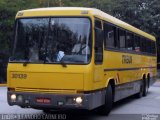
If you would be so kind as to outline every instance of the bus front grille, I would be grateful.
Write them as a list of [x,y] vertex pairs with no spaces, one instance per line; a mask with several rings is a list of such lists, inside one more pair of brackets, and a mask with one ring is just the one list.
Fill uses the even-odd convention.
[[15,91],[20,92],[29,92],[42,93],[51,93],[64,94],[64,93],[67,94],[75,94],[78,92],[76,90],[72,90],[58,89],[60,90],[55,89],[51,89],[37,88],[21,88],[19,87],[15,89]]

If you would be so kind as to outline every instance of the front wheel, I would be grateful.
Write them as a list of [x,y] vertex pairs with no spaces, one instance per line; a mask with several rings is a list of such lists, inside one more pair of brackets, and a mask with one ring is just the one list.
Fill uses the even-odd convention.
[[113,102],[113,95],[112,88],[110,84],[108,84],[108,86],[106,90],[105,100],[105,104],[98,109],[98,112],[103,115],[108,115],[110,112],[112,108]]

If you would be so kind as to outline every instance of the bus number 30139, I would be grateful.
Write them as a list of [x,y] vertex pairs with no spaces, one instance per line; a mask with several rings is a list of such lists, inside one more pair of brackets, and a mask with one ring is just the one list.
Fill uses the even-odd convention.
[[27,74],[12,74],[12,78],[16,79],[20,78],[18,79],[26,79],[27,78]]

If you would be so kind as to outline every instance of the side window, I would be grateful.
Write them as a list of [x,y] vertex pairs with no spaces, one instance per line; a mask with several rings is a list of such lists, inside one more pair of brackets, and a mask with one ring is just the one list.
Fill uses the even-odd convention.
[[101,29],[102,29],[102,25],[100,20],[95,20],[95,27]]
[[155,42],[153,40],[151,43],[151,52],[152,54],[156,54],[156,49]]
[[146,38],[146,42],[147,46],[146,44],[146,49],[147,53],[151,53],[151,41],[147,39]]
[[120,49],[125,50],[126,48],[126,34],[125,30],[119,29],[118,32],[118,36],[120,47],[119,45]]
[[103,40],[104,36],[103,31],[101,27],[101,21],[99,20],[95,20],[95,64],[102,64],[103,60]]
[[135,42],[134,40],[134,46],[135,48],[134,49],[136,52],[140,52],[140,37],[136,35],[135,36],[135,40],[134,38]]
[[147,42],[145,38],[143,37],[141,37],[140,43],[141,41],[140,47],[142,52],[147,52],[146,48],[147,46]]
[[133,50],[134,44],[134,35],[132,33],[128,32],[126,34],[126,49],[129,50]]
[[116,44],[115,39],[115,35],[116,31],[115,33],[116,27],[113,26],[109,24],[105,23],[104,24],[104,38],[105,48],[115,48]]

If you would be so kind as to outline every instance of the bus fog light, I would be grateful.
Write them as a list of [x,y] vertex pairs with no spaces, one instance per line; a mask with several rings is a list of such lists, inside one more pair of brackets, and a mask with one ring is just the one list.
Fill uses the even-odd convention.
[[22,102],[23,100],[23,98],[20,94],[17,98],[17,99],[18,102]]
[[78,97],[75,99],[76,103],[81,104],[83,100],[81,97]]
[[25,104],[29,104],[29,100],[25,100]]
[[60,106],[64,105],[64,102],[60,101],[58,101],[58,105]]
[[11,100],[14,101],[16,101],[16,94],[12,94],[11,96]]

